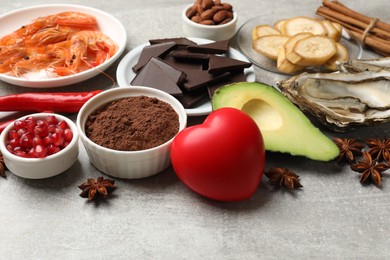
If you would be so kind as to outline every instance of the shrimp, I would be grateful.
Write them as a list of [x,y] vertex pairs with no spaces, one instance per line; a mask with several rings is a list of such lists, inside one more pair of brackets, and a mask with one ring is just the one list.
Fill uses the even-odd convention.
[[30,71],[45,69],[45,68],[54,70],[60,76],[73,74],[101,64],[109,58],[114,55],[118,48],[117,44],[104,34],[98,30],[98,25],[95,17],[88,14],[77,12],[63,12],[55,14],[37,18],[30,23],[5,36],[0,39],[0,73],[9,73],[17,76]]
[[65,27],[60,27],[56,26],[58,27],[46,28],[41,30],[34,34],[30,37],[25,40],[25,45],[33,47],[37,46],[41,46],[49,44],[51,44],[67,40],[69,39],[74,31],[69,28]]
[[5,36],[0,39],[0,45],[5,46],[9,46],[19,42],[23,41],[28,38],[30,38],[36,34],[44,35],[46,33],[52,33],[53,31],[46,29],[51,28],[56,28],[58,31],[58,26],[68,27],[73,27],[78,28],[77,31],[84,29],[97,29],[97,21],[94,16],[78,12],[63,12],[57,14],[36,18],[33,22],[22,27],[12,33]]
[[94,16],[83,13],[77,12],[63,12],[52,16],[50,16],[50,19],[54,21],[56,25],[57,24],[63,26],[75,27],[79,27],[87,29],[97,29],[97,21],[95,17]]
[[111,40],[108,36],[101,32],[97,31],[84,30],[77,33],[70,39],[69,59],[65,60],[66,68],[57,68],[56,72],[62,75],[66,75],[73,74],[79,71],[82,65],[86,65],[90,67],[94,67],[99,65],[114,55],[118,48],[117,44]]

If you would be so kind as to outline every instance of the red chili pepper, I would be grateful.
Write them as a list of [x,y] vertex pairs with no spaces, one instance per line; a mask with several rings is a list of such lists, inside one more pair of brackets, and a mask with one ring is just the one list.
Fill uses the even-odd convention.
[[70,113],[74,113],[78,112],[84,103],[94,96],[103,90],[96,90],[89,92],[74,92],[60,93],[62,92],[54,93],[25,93],[8,95],[0,97],[0,111],[29,111],[40,112],[46,110],[50,110],[56,112]]

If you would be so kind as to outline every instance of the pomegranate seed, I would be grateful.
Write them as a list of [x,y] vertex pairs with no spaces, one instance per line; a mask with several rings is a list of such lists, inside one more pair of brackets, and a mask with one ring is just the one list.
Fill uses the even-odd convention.
[[58,123],[58,126],[64,130],[67,128],[69,128],[68,124],[64,121],[62,121]]
[[40,125],[36,124],[38,125],[34,128],[34,133],[39,136],[42,137],[44,137],[48,135],[49,134],[48,127],[44,125]]
[[38,145],[43,145],[43,140],[42,138],[38,136],[34,136],[34,138],[32,140],[32,146],[34,147]]
[[52,144],[53,141],[51,136],[47,136],[43,138],[42,141],[42,142],[44,146],[48,146],[48,145]]
[[66,141],[65,141],[61,147],[61,149],[64,149],[66,147],[71,143]]
[[19,137],[23,135],[23,134],[27,132],[27,129],[25,128],[20,128],[22,129],[18,129],[17,132],[17,133]]
[[25,151],[21,150],[16,150],[18,151],[14,151],[14,155],[18,155],[17,156],[26,158],[27,157],[27,153]]
[[9,141],[8,146],[9,144],[11,148],[14,149],[17,147],[21,146],[20,145],[19,139],[13,139]]
[[61,135],[64,135],[64,129],[63,129],[59,127],[57,127],[55,131],[55,133],[57,133]]
[[32,133],[26,132],[28,133],[23,134],[20,139],[20,143],[22,147],[28,149],[32,148],[33,144],[32,145],[33,137],[34,137]]
[[46,118],[46,122],[50,125],[56,125],[58,122],[57,118],[53,115],[48,115]]
[[38,127],[39,126],[43,126],[43,125],[47,127],[49,124],[45,121],[40,119],[36,121],[38,122],[36,123]]
[[19,137],[17,131],[15,130],[10,130],[9,133],[9,139],[15,139]]
[[28,132],[33,132],[34,127],[37,125],[37,122],[35,118],[31,116],[30,116],[26,118],[25,121],[26,127]]
[[35,148],[34,152],[34,156],[37,158],[44,158],[46,156],[47,150],[44,146],[40,145],[37,145]]
[[27,154],[27,157],[31,158],[35,158],[35,153],[34,155],[35,151],[35,148],[31,148]]
[[6,147],[9,152],[13,153],[13,151],[12,146],[8,144]]
[[68,128],[64,130],[64,137],[65,141],[70,142],[72,140],[73,136],[73,135],[72,131]]
[[36,124],[37,121],[35,117],[31,116],[28,116],[24,121],[27,123],[32,123]]
[[50,155],[54,154],[60,151],[60,148],[59,147],[52,144],[51,144],[47,146],[47,153]]
[[57,128],[58,128],[57,125],[49,125],[48,128],[49,133],[55,133]]
[[64,141],[64,135],[59,133],[55,133],[53,134],[52,135],[53,143],[55,146],[59,146],[63,145]]
[[14,123],[15,130],[16,129],[18,130],[25,127],[25,122],[21,120],[15,120]]

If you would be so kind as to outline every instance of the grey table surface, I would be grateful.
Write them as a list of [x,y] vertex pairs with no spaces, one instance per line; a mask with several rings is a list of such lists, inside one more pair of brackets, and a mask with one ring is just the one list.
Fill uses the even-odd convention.
[[[323,163],[284,154],[267,153],[266,169],[277,166],[290,168],[300,175],[303,189],[292,192],[273,189],[264,177],[254,197],[241,203],[224,203],[208,200],[190,191],[176,176],[171,168],[152,177],[138,180],[115,180],[118,188],[110,199],[100,203],[89,203],[80,197],[77,186],[87,178],[95,178],[101,175],[90,163],[84,148],[80,142],[80,154],[77,162],[67,171],[55,177],[42,180],[31,180],[20,178],[7,171],[7,179],[0,179],[0,259],[7,259],[185,259],[390,259],[390,173],[384,175],[382,189],[369,185],[360,185],[358,174],[350,170],[348,166],[340,166],[333,162]],[[128,35],[127,52],[150,39],[183,36],[180,17],[181,10],[192,1],[166,0],[110,0],[85,1],[81,0],[66,0],[71,4],[82,4],[101,9],[115,16],[125,25]],[[273,15],[283,18],[303,14],[313,15],[321,1],[307,0],[252,1],[246,0],[230,0],[239,15],[239,25],[256,16]],[[363,0],[344,0],[344,4],[354,9],[390,22],[390,3],[386,0],[367,1]],[[385,124],[342,134],[337,134],[321,128],[328,136],[357,137],[390,137],[390,124]],[[67,87],[57,88],[52,91],[74,91],[112,88],[112,82],[100,74],[93,79]],[[52,0],[1,1],[0,13],[36,4],[53,4]],[[0,82],[0,94],[21,93],[27,91],[40,91],[15,86]],[[257,81],[273,82],[275,76],[256,68]],[[107,70],[108,74],[114,77],[119,61]],[[189,118],[190,124],[201,123],[204,117]],[[370,57],[373,53],[365,52],[365,56]]]

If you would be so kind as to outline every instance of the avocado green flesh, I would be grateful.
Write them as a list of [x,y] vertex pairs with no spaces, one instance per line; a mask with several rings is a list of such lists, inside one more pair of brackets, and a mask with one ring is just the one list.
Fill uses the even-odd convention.
[[212,104],[213,110],[224,107],[233,107],[241,110],[248,114],[258,125],[263,137],[265,145],[265,149],[271,151],[287,153],[294,155],[304,156],[313,160],[328,161],[333,159],[339,155],[339,149],[335,144],[317,128],[313,125],[310,121],[299,109],[277,90],[270,86],[259,83],[240,82],[222,87],[217,90],[212,99]]

